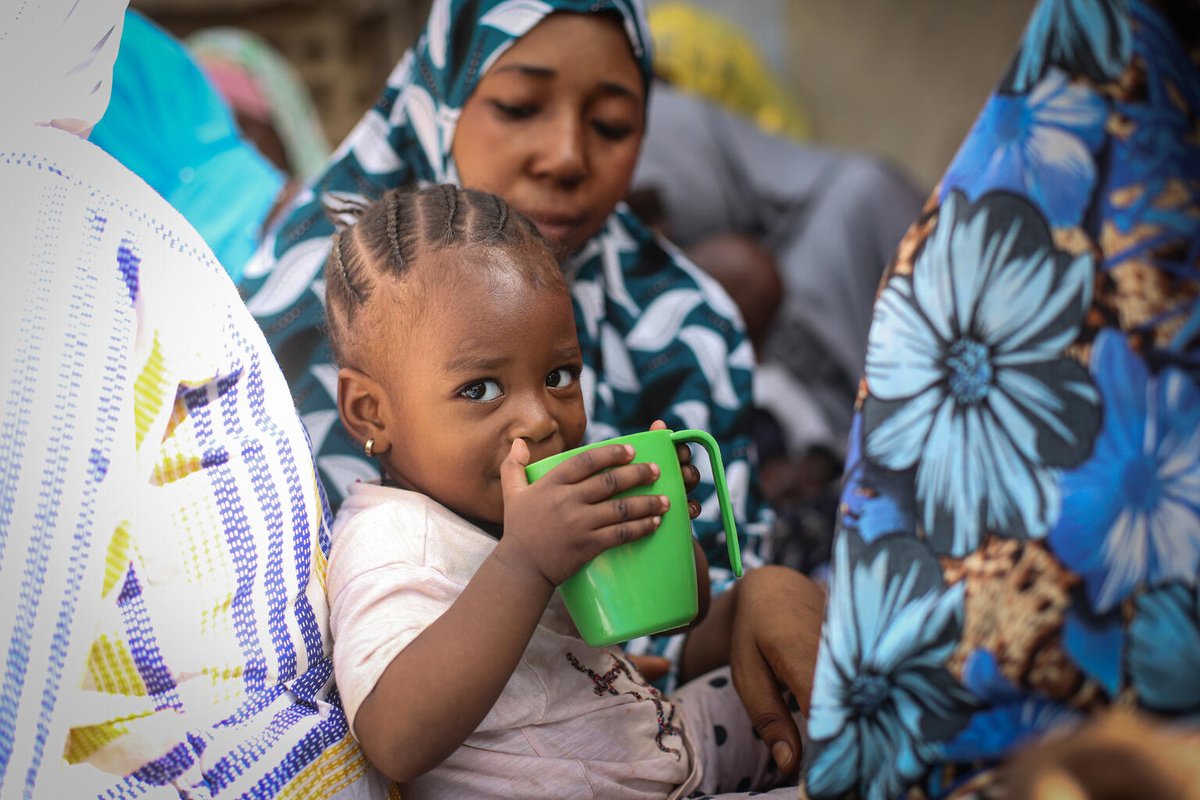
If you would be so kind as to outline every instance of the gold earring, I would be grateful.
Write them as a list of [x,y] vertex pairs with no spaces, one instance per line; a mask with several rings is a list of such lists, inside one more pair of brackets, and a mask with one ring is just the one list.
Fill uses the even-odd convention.
[[368,438],[364,445],[364,449],[365,455],[369,458],[373,456],[374,438]]

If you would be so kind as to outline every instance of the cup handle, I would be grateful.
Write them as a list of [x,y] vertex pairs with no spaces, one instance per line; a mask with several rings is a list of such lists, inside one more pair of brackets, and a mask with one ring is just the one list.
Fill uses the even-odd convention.
[[696,429],[686,429],[672,432],[669,436],[674,443],[683,442],[699,444],[706,450],[711,464],[727,545],[730,564],[736,577],[741,577],[743,573],[738,537],[721,456],[719,447],[715,439],[707,432]]

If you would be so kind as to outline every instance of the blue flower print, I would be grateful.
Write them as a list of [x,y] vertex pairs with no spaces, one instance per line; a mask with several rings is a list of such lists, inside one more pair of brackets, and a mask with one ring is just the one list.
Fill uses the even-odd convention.
[[1137,600],[1135,615],[1129,630],[1130,643],[1127,660],[1131,682],[1142,705],[1155,711],[1176,715],[1194,715],[1200,712],[1200,599],[1195,588],[1176,583],[1142,594]]
[[1055,468],[1075,466],[1088,456],[1099,422],[1098,396],[1083,367],[1063,353],[1075,339],[1092,294],[1092,259],[1087,254],[1074,258],[1055,250],[1045,222],[1025,199],[1005,193],[990,193],[969,207],[963,194],[953,191],[942,206],[938,225],[915,260],[912,276],[894,275],[879,297],[869,338],[865,370],[869,393],[863,404],[866,457],[886,469],[900,472],[914,467],[918,519],[936,552],[961,556],[977,548],[985,531],[1021,538],[1044,536],[1057,514],[1060,499]]
[[853,417],[849,437],[845,471],[846,477],[841,496],[839,523],[842,528],[855,531],[865,543],[869,543],[887,534],[912,533],[915,529],[911,480],[906,483],[901,475],[877,468],[862,457],[862,414],[858,411]]
[[1091,458],[1076,469],[1063,472],[1061,484],[1064,495],[1062,514],[1047,539],[1058,558],[1083,578],[1092,608],[1101,613],[1112,609],[1142,583],[1157,584],[1173,580],[1193,582],[1200,564],[1200,387],[1179,369],[1167,368],[1155,377],[1132,351],[1122,335],[1107,328],[1099,333],[1092,350],[1092,370],[1103,400],[1104,421]]
[[1014,749],[1042,735],[1048,731],[1083,721],[1084,715],[1061,704],[1033,698],[1019,700],[977,712],[962,732],[940,749],[940,757],[951,762],[964,763],[982,760],[990,761],[1002,759]]
[[1027,195],[1043,212],[1052,226],[1072,226],[1080,223],[1096,185],[1096,166],[1093,154],[1104,141],[1104,127],[1108,112],[1107,102],[1087,86],[1069,83],[1062,71],[1054,70],[1027,95],[1015,96],[994,93],[985,106],[972,131],[946,173],[942,183],[942,196],[958,188],[974,199],[985,191],[1004,189]]
[[1072,75],[1081,73],[1099,83],[1109,82],[1119,76],[1130,59],[1132,48],[1132,38],[1128,23],[1127,0],[1042,0],[1035,9],[1023,37],[1021,48],[1004,82],[1010,90],[1018,93],[1027,91],[1040,80],[1050,65],[1058,65]]
[[1122,670],[1121,655],[1124,649],[1126,635],[1120,612],[1097,616],[1089,612],[1086,602],[1080,601],[1067,610],[1063,621],[1062,638],[1062,649],[1087,677],[1091,679],[1107,692],[1109,698],[1116,698],[1121,688],[1122,680]]
[[818,658],[809,727],[814,755],[807,776],[807,789],[813,797],[838,796],[855,787],[868,800],[897,797],[924,773],[944,742],[961,730],[973,708],[970,696],[943,667],[961,633],[964,584],[946,588],[938,562],[923,544],[911,536],[888,536],[866,546],[854,533],[841,533],[838,538],[832,563],[829,609]]
[[[1145,73],[1143,93],[1130,98],[1116,98],[1113,105],[1115,128],[1111,136],[1107,170],[1098,193],[1100,215],[1120,233],[1137,235],[1114,237],[1121,245],[1106,249],[1105,266],[1146,261],[1184,280],[1192,279],[1200,254],[1200,226],[1197,222],[1200,188],[1193,176],[1200,175],[1200,144],[1191,133],[1200,109],[1200,83],[1195,66],[1168,23],[1138,3],[1133,8],[1139,32],[1134,48]],[[1175,313],[1187,313],[1182,306]]]

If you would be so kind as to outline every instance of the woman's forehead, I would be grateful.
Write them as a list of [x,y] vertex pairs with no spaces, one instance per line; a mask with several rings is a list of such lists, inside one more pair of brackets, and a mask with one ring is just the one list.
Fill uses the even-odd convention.
[[501,74],[518,74],[534,78],[549,77],[566,70],[576,73],[591,73],[597,83],[609,83],[639,99],[644,97],[644,77],[617,17],[610,14],[595,14],[555,13],[548,16],[504,52],[487,71],[485,77]]

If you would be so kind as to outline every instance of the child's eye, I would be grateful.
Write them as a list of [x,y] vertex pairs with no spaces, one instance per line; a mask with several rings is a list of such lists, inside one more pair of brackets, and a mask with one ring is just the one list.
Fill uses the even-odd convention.
[[501,396],[502,392],[501,388],[497,382],[493,380],[486,380],[472,383],[464,387],[459,394],[469,400],[480,402],[485,402],[493,400]]
[[549,373],[546,378],[546,386],[553,388],[564,388],[571,385],[576,380],[576,369],[569,367],[560,367]]

